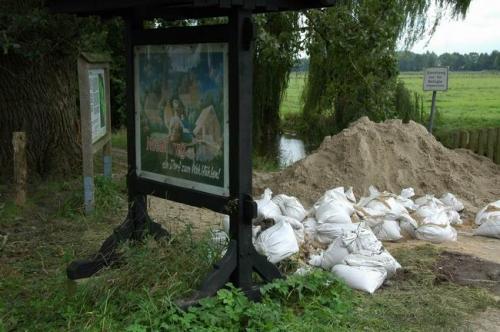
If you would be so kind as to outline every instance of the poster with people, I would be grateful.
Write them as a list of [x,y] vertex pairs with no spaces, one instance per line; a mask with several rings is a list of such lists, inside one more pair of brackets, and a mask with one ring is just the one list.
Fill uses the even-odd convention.
[[228,123],[228,91],[227,44],[211,43],[200,44],[136,46],[134,50],[135,60],[136,153],[138,176],[174,185],[225,196],[229,196]]

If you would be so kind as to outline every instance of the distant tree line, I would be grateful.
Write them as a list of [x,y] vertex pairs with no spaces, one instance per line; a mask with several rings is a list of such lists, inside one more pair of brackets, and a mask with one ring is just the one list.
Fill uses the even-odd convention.
[[439,56],[433,52],[427,52],[423,54],[419,54],[408,51],[398,52],[398,54],[400,71],[421,71],[427,67],[440,66],[447,66],[453,71],[470,71],[493,70],[500,70],[500,51],[492,51],[490,54],[473,52],[466,54],[461,54],[456,52],[452,53],[444,53]]

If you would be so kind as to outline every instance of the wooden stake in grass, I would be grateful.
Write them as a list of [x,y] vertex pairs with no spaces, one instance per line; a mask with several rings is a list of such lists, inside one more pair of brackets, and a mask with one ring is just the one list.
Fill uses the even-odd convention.
[[26,147],[26,136],[25,132],[14,132],[13,135],[13,141],[12,139],[14,154],[13,160],[14,170],[14,176],[16,196],[16,204],[20,206],[24,205],[26,201],[27,170]]

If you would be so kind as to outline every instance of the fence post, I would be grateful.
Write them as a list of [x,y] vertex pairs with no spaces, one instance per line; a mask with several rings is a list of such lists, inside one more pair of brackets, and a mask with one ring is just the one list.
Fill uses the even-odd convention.
[[467,148],[469,139],[469,132],[465,130],[461,130],[460,133],[459,144],[459,148]]
[[451,144],[453,149],[455,149],[460,147],[460,131],[454,131],[452,134],[452,144]]
[[26,199],[27,170],[26,147],[26,132],[14,132],[12,141],[14,154],[13,157],[14,174],[16,197],[16,205],[21,206],[25,205]]
[[479,142],[479,131],[476,129],[472,130],[471,129],[470,135],[468,147],[468,149],[476,153],[478,152]]
[[495,163],[500,164],[500,128],[497,128],[496,146],[495,157],[494,159]]
[[486,151],[487,147],[488,131],[487,129],[481,129],[479,132],[479,138],[478,151],[477,153],[482,156],[485,156]]
[[488,133],[487,150],[487,157],[491,159],[492,161],[494,158],[495,152],[496,138],[497,134],[497,130],[493,128],[489,128],[491,129],[488,129]]

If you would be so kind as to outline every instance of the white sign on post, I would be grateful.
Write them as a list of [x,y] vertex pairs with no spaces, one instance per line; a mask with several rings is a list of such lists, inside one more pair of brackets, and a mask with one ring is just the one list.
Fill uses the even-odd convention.
[[105,74],[103,69],[89,69],[89,93],[91,117],[92,144],[96,142],[101,138],[106,135],[107,131],[106,120],[107,120],[106,107],[105,78]]
[[434,67],[432,68],[428,68],[424,70],[424,74],[423,89],[425,91],[448,91],[448,67]]

